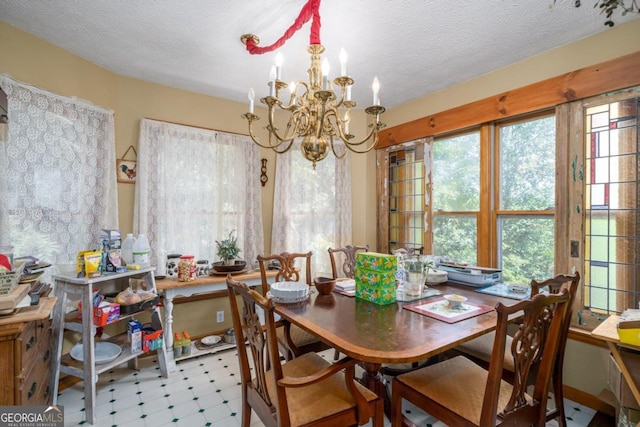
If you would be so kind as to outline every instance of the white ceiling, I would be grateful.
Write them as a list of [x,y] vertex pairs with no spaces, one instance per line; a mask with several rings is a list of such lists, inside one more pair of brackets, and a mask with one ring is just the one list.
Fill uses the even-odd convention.
[[[324,0],[319,8],[322,20],[321,39],[332,67],[330,75],[335,77],[339,68],[338,54],[343,46],[349,55],[347,73],[355,79],[353,96],[361,108],[371,104],[371,82],[376,75],[381,81],[380,97],[383,105],[392,107],[476,77],[540,53],[606,30],[604,17],[593,5],[597,0],[583,0],[580,8],[574,8],[572,0],[497,0]],[[247,101],[248,87],[254,87],[258,98],[266,95],[270,68],[276,54],[249,55],[239,37],[247,32],[259,35],[262,47],[275,42],[295,20],[306,0],[14,0],[2,0],[0,4],[0,19],[118,74],[200,93],[243,102]],[[280,50],[284,57],[282,80],[307,80],[310,23],[306,23]],[[617,24],[639,17],[637,13],[623,17],[618,13],[614,17]]]

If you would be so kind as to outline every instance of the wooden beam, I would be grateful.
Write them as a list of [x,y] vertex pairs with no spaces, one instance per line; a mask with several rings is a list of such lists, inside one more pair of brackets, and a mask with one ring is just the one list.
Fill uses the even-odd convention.
[[381,131],[377,148],[380,149],[423,137],[436,135],[522,114],[542,110],[566,103],[609,92],[631,87],[640,84],[640,51],[610,61],[587,67],[481,100],[395,126]]

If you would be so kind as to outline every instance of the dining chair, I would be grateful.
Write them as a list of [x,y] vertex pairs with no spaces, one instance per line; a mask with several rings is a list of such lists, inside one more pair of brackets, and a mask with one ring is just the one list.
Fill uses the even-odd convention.
[[[264,256],[258,256],[257,259],[259,263],[261,275],[261,287],[262,295],[266,296],[270,289],[270,285],[266,274],[270,263],[276,261],[278,271],[274,279],[276,282],[283,281],[300,281],[305,280],[307,284],[311,286],[312,281],[311,274],[311,263],[312,251],[305,253],[292,253],[286,252]],[[278,338],[284,357],[290,359],[307,352],[315,352],[325,350],[329,347],[309,333],[296,326],[283,321],[279,321],[277,330]],[[303,260],[304,266],[305,278],[301,278],[300,269],[295,264],[297,260]]]
[[[279,352],[276,322],[274,318],[274,303],[270,297],[265,297],[245,284],[234,280],[229,274],[226,280],[234,327],[238,343],[248,342],[248,345],[237,345],[241,377],[242,399],[242,427],[250,427],[252,409],[266,427],[309,426],[349,426],[362,425],[371,420],[374,427],[382,427],[384,419],[384,403],[380,397],[354,380],[356,360],[346,357],[334,364],[312,352],[282,363]],[[260,322],[259,309],[264,313],[264,325]]]
[[[369,250],[369,245],[356,246],[352,245],[347,245],[343,247],[333,248],[328,248],[332,271],[332,278],[337,279],[340,277],[345,277],[351,279],[355,279],[355,272],[357,251],[366,252]],[[338,257],[341,257],[342,263],[342,273],[338,269]],[[334,360],[338,360],[340,356],[339,350],[335,350],[334,356]]]
[[[480,366],[464,356],[459,356],[395,377],[392,382],[391,414],[393,427],[400,427],[403,421],[402,406],[404,398],[447,425],[458,426],[494,426],[498,425],[521,426],[544,426],[546,422],[546,406],[555,357],[558,351],[569,298],[569,291],[564,289],[558,294],[538,294],[528,299],[507,306],[500,302],[496,305],[497,323],[492,355],[488,370]],[[511,353],[514,361],[514,384],[501,379],[507,350]],[[522,312],[522,321],[512,339],[512,345],[507,345],[507,330],[510,324],[509,316]],[[527,393],[527,378],[532,366],[539,359],[538,373],[531,396]]]
[[[369,245],[355,246],[351,245],[347,245],[343,247],[333,248],[328,248],[329,255],[332,269],[332,274],[335,279],[342,277],[353,279],[355,276],[356,256],[358,251],[365,252],[369,251]],[[341,257],[342,263],[342,271],[337,270],[339,257]]]
[[[555,407],[547,411],[547,421],[556,419],[560,427],[567,427],[564,405],[564,399],[562,383],[564,358],[568,333],[571,321],[573,305],[581,277],[577,272],[571,275],[559,275],[541,282],[534,280],[530,283],[532,296],[538,294],[546,287],[551,294],[556,294],[566,287],[569,293],[569,303],[566,315],[562,326],[559,346],[552,377],[552,385]],[[483,367],[487,368],[491,359],[495,334],[489,333],[456,347],[453,352],[464,355]],[[513,383],[514,369],[514,360],[510,353],[505,354],[503,379]],[[527,385],[533,385],[535,381],[538,362],[536,361],[528,378]],[[512,340],[511,336],[507,336],[507,345],[510,345]]]

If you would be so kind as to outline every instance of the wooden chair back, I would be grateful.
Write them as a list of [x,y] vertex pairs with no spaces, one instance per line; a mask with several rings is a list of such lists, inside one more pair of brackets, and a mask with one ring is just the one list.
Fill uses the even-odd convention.
[[[572,275],[559,275],[541,282],[531,280],[531,295],[536,295],[546,286],[551,294],[556,294],[560,293],[562,289],[567,289],[569,293],[569,300],[561,331],[560,341],[552,375],[552,382],[555,404],[554,408],[547,412],[547,420],[557,419],[560,427],[566,426],[566,416],[564,408],[564,397],[562,384],[563,378],[563,366],[567,339],[573,313],[573,307],[580,280],[580,274],[577,272]],[[532,375],[530,375],[528,383],[533,385],[537,369],[537,363],[536,368]]]
[[[271,363],[269,355],[269,346],[278,349],[278,344],[265,336],[263,327],[261,323],[258,306],[262,309],[265,320],[265,327],[269,328],[275,323],[273,315],[273,303],[241,282],[234,281],[229,274],[227,278],[227,286],[234,329],[236,337],[238,357],[240,370],[243,405],[242,412],[242,420],[249,419],[252,408],[266,426],[276,426],[276,403],[273,396],[269,395],[267,379],[268,371]],[[243,342],[248,342],[248,346],[242,345]]]
[[[250,427],[252,409],[266,427],[287,427],[300,424],[295,419],[304,421],[304,425],[328,426],[341,425],[361,425],[371,420],[374,427],[383,427],[383,400],[356,382],[355,377],[356,360],[347,357],[333,364],[313,352],[283,364],[279,353],[273,301],[228,275],[226,280],[234,327],[238,344],[237,349],[241,375],[242,401],[242,427]],[[309,404],[312,396],[318,404],[316,408]],[[264,325],[260,320],[259,311],[264,312]],[[340,402],[331,408],[327,402]]]
[[[488,377],[484,398],[480,425],[495,425],[500,388],[502,379],[505,351],[511,351],[514,361],[515,372],[513,387],[509,402],[499,415],[502,422],[512,425],[532,425],[546,419],[546,408],[549,385],[562,335],[562,330],[569,299],[569,290],[563,289],[557,294],[539,294],[510,306],[498,302],[496,309],[498,320],[491,361],[489,366]],[[523,311],[523,317],[513,337],[511,347],[506,350],[507,331],[510,315]],[[527,402],[527,380],[532,367],[538,362],[538,373],[534,386],[531,402]]]
[[295,263],[297,259],[303,259],[306,283],[311,286],[312,282],[311,271],[311,261],[312,251],[305,253],[292,253],[286,252],[264,256],[259,255],[257,258],[260,268],[262,284],[262,294],[266,295],[269,290],[270,285],[268,282],[266,273],[272,260],[277,261],[279,265],[278,272],[275,277],[275,282],[284,281],[301,281],[300,269],[295,267]]
[[[353,279],[355,277],[356,255],[358,251],[366,252],[370,249],[368,245],[359,246],[345,245],[347,246],[336,248],[328,248],[328,252],[330,257],[333,278],[345,277]],[[341,252],[342,256],[342,273],[339,272],[337,266],[337,258]],[[344,276],[340,276],[340,274],[344,274]]]

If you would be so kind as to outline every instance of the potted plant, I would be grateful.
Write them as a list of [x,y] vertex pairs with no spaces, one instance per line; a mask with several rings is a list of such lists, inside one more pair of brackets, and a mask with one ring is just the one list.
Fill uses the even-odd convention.
[[241,251],[237,244],[237,240],[234,234],[235,230],[231,230],[227,239],[224,239],[220,241],[216,240],[217,248],[217,254],[220,259],[227,265],[234,265],[236,258]]

